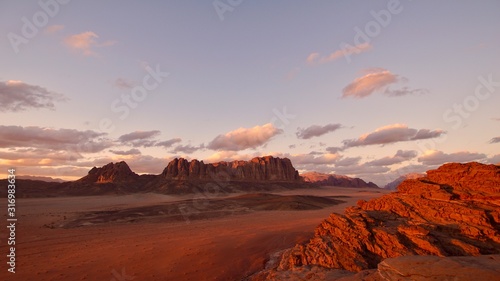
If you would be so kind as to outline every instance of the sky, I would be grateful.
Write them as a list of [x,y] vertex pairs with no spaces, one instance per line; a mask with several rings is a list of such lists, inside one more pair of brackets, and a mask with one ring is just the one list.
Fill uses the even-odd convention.
[[41,176],[71,180],[85,176],[90,168],[124,160],[137,173],[159,174],[174,157],[181,157],[209,162],[243,160],[266,155],[289,158],[300,172],[314,171],[359,177],[382,186],[403,174],[434,169],[447,162],[500,163],[500,1],[414,1],[407,0],[361,1],[257,1],[235,0],[196,1],[83,1],[73,0],[5,1],[0,2],[0,174],[5,177],[8,168],[15,168],[17,175]]

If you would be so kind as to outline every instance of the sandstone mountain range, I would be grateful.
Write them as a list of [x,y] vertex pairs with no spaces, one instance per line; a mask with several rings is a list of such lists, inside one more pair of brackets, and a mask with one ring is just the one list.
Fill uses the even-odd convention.
[[[161,174],[157,175],[139,175],[132,171],[125,161],[110,163],[101,167],[95,167],[90,170],[87,175],[75,181],[59,183],[34,180],[18,180],[18,185],[22,186],[18,191],[18,197],[48,197],[74,195],[89,195],[122,194],[141,192],[151,192],[169,194],[178,194],[209,190],[213,192],[230,192],[241,191],[246,192],[278,190],[326,185],[346,187],[378,187],[372,183],[367,183],[361,179],[342,176],[311,173],[301,176],[288,158],[278,158],[270,156],[256,157],[248,161],[240,161],[209,163],[205,163],[196,159],[189,161],[183,158],[177,158],[169,162]],[[6,196],[4,190],[1,195]]]

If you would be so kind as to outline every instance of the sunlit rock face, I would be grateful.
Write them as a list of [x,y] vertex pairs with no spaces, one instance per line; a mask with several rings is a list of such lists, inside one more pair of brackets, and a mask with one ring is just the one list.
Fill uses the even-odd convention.
[[316,228],[314,236],[308,243],[296,246],[284,253],[278,270],[285,270],[307,265],[315,265],[328,268],[337,268],[358,271],[376,267],[384,259],[393,257],[413,255],[458,256],[500,254],[500,166],[475,163],[459,164],[446,164],[435,170],[428,171],[426,177],[405,180],[398,186],[397,191],[369,201],[359,201],[356,207],[347,208],[343,215],[332,214]]

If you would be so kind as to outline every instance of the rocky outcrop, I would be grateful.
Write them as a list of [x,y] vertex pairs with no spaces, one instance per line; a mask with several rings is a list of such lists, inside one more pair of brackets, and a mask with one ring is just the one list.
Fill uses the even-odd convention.
[[465,257],[448,257],[424,256],[407,256],[387,259],[378,264],[377,271],[369,276],[374,280],[394,281],[445,280],[500,280],[500,255],[483,255],[485,256],[473,257],[469,256]]
[[354,207],[347,208],[343,215],[332,214],[317,227],[313,238],[306,244],[296,246],[284,253],[278,269],[283,270],[309,265],[358,271],[376,267],[384,259],[393,257],[413,255],[458,256],[500,254],[500,166],[475,163],[460,164],[452,163],[441,166],[436,170],[428,171],[426,177],[407,180],[398,186],[398,191],[367,202],[362,200]]
[[418,173],[408,173],[410,174],[403,175],[399,177],[391,182],[387,184],[383,187],[384,189],[395,190],[404,180],[411,179],[415,179],[426,176],[424,175],[426,174]]
[[248,161],[242,161],[222,162],[206,164],[202,161],[194,160],[189,161],[183,158],[177,158],[171,161],[161,174],[162,178],[177,180],[198,180],[211,181],[215,180],[238,181],[254,182],[255,181],[278,181],[291,182],[300,181],[299,175],[288,158],[275,158],[271,156],[256,157]]
[[464,256],[443,257],[431,256],[414,256],[404,256],[393,258],[389,258],[378,264],[377,269],[364,270],[356,273],[344,270],[334,269],[327,269],[317,266],[300,267],[290,271],[272,271],[267,274],[261,273],[256,274],[247,279],[252,281],[277,280],[343,281],[418,281],[441,280],[471,281],[482,280],[499,280],[500,272],[500,255]]
[[302,173],[301,175],[307,183],[308,182],[314,183],[321,186],[328,186],[347,187],[366,188],[364,187],[373,188],[378,188],[378,186],[372,182],[367,183],[363,180],[359,178],[352,178],[344,175],[326,174],[314,172]]
[[133,172],[125,161],[115,163],[110,163],[100,168],[94,167],[88,172],[88,175],[78,180],[78,181],[86,183],[110,183],[133,182],[139,180],[139,175]]

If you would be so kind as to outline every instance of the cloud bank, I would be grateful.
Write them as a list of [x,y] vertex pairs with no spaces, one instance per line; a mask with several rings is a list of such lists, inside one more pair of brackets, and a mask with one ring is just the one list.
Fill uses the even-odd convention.
[[43,108],[53,110],[55,109],[55,102],[66,101],[66,98],[62,95],[48,90],[40,86],[32,85],[19,81],[10,80],[5,82],[0,81],[0,105],[1,103],[0,111],[5,112],[18,112],[25,111],[29,109],[38,109]]

